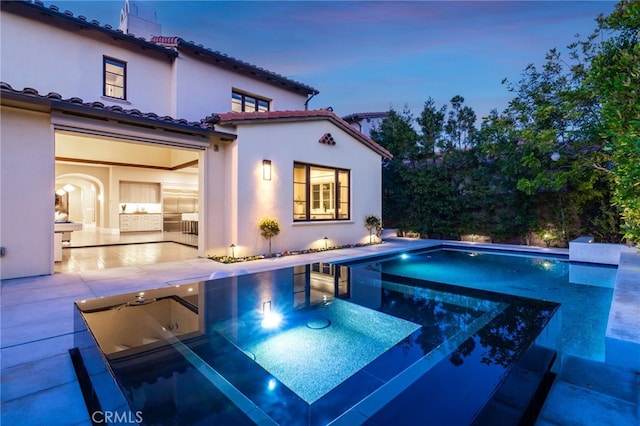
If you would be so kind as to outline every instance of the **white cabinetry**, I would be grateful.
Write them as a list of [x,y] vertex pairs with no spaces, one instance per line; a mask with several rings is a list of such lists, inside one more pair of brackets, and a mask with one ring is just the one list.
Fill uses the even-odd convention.
[[162,214],[157,214],[149,213],[147,214],[120,214],[120,232],[150,231],[162,231]]

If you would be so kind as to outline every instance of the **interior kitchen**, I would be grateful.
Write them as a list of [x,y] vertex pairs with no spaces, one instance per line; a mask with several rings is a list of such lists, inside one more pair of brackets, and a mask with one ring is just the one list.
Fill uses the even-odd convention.
[[[198,151],[192,150],[132,143],[109,139],[105,144],[105,137],[56,130],[55,190],[63,195],[55,199],[64,201],[64,218],[55,212],[56,229],[61,226],[74,228],[73,232],[61,234],[62,263],[68,262],[79,249],[109,246],[122,248],[127,245],[142,250],[145,243],[172,242],[189,249],[186,253],[192,258],[197,257],[199,204],[198,179]],[[56,270],[60,269],[58,264],[60,256],[56,256]],[[183,251],[181,246],[173,252]]]

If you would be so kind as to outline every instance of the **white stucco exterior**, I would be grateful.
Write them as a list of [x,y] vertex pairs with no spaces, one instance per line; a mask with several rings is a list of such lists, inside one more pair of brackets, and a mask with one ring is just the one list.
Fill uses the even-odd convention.
[[[391,154],[326,110],[305,111],[305,103],[318,93],[315,89],[174,37],[162,37],[153,43],[139,40],[32,2],[2,2],[1,43],[2,116],[0,122],[0,244],[7,252],[0,260],[0,279],[49,274],[54,272],[54,191],[65,183],[74,183],[81,191],[72,195],[78,200],[95,200],[95,207],[70,209],[71,219],[106,233],[119,233],[120,220],[120,184],[124,181],[160,184],[161,188],[198,190],[198,256],[230,255],[230,244],[235,244],[238,257],[267,253],[269,244],[260,235],[257,222],[266,216],[277,217],[283,230],[272,242],[273,252],[368,242],[368,233],[364,225],[365,215],[381,215],[381,159]],[[293,221],[293,166],[296,162],[350,171],[349,219]],[[126,101],[104,97],[103,58],[107,56],[126,62]],[[233,90],[270,100],[270,112],[229,114]],[[271,160],[272,180],[262,180],[262,161]],[[320,143],[322,136],[330,133],[335,143]]]
[[267,83],[253,79],[247,76],[216,67],[186,53],[175,60],[176,87],[176,109],[173,116],[196,121],[215,112],[230,112],[232,88],[233,89],[271,100],[271,110],[302,110],[307,99],[305,95],[288,91]]
[[52,207],[54,203],[53,181],[54,175],[53,131],[48,114],[7,107],[1,108],[0,130],[0,245],[6,248],[6,255],[0,259],[0,273],[3,278],[51,274],[53,265],[53,239],[54,223],[52,217]]
[[[283,230],[272,241],[273,252],[324,247],[324,236],[328,237],[330,245],[339,245],[368,242],[368,233],[364,225],[365,217],[370,214],[381,215],[381,177],[380,156],[328,120],[322,119],[316,121],[292,122],[277,122],[270,124],[256,124],[238,125],[237,161],[237,198],[232,216],[237,218],[237,225],[232,227],[229,244],[238,241],[244,242],[242,250],[252,253],[262,253],[268,251],[268,243],[260,235],[257,224],[264,216],[277,217]],[[298,162],[350,170],[351,209],[349,220],[295,222],[293,216],[293,162]],[[272,160],[272,179],[268,181],[262,179],[262,163],[264,159]],[[330,133],[336,141],[336,145],[327,145],[317,142],[326,133]]]
[[[33,88],[43,95],[53,91],[65,98],[77,97],[87,101],[98,101],[108,105],[119,105],[126,109],[137,109],[144,112],[153,112],[159,115],[174,115],[171,85],[173,69],[171,59],[166,55],[144,51],[138,46],[133,46],[91,33],[84,34],[78,31],[71,31],[51,25],[44,25],[38,21],[3,12],[0,16],[0,33],[2,44],[0,71],[1,81],[9,83],[14,89]],[[127,63],[127,100],[123,101],[103,96],[103,56],[114,58]]]

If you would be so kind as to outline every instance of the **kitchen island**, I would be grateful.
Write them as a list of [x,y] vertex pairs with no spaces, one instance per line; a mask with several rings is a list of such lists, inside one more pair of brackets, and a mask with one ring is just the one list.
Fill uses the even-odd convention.
[[82,230],[83,226],[81,223],[69,222],[54,222],[54,262],[62,262],[62,251],[63,241],[70,241],[72,232]]

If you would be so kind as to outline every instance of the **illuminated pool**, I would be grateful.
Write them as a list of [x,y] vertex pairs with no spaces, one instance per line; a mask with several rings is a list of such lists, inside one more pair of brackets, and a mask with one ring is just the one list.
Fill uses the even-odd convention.
[[605,346],[605,334],[617,271],[615,266],[587,264],[569,262],[566,257],[560,256],[508,252],[493,250],[474,250],[454,248],[425,250],[382,258],[348,263],[350,267],[378,271],[384,279],[392,276],[396,279],[407,278],[454,285],[556,302],[562,306],[557,316],[558,339],[554,348],[563,356],[572,355],[604,362]]
[[386,418],[390,408],[411,413],[412,418],[450,424],[469,424],[476,418],[511,371],[534,344],[558,309],[557,303],[382,273],[379,259],[367,265],[314,264],[116,296],[77,302],[76,341],[102,410],[129,410],[143,418],[145,424],[286,424],[298,425],[359,424]]

